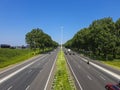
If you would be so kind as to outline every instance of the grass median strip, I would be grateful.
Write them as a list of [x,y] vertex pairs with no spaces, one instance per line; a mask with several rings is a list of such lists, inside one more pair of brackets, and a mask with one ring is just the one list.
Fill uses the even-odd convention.
[[73,81],[71,77],[70,78],[70,73],[67,67],[66,61],[64,55],[63,51],[61,50],[58,55],[58,58],[56,64],[56,68],[57,68],[54,79],[52,90],[75,90],[74,82]]

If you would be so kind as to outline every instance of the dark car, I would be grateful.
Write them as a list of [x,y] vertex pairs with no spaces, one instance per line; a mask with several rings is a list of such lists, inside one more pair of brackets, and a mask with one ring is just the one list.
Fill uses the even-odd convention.
[[118,85],[110,84],[108,84],[105,86],[106,90],[120,90],[120,86]]
[[74,55],[75,55],[74,51],[73,54]]
[[69,54],[70,55],[71,55],[70,51]]

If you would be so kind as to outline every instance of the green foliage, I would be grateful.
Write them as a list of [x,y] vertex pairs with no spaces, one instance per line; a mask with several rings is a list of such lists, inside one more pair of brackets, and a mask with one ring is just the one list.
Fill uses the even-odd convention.
[[93,21],[88,28],[81,29],[81,30],[76,33],[72,39],[65,43],[65,46],[74,49],[72,50],[76,50],[78,52],[82,52],[86,54],[86,52],[88,52],[87,55],[92,54],[93,57],[107,59],[113,59],[120,54],[120,48],[119,50],[120,46],[119,47],[120,43],[120,19],[119,19],[115,22],[113,22],[112,18],[108,17],[109,18],[105,18]]
[[44,52],[44,49],[50,47],[48,48],[53,47],[54,48],[58,46],[58,43],[57,43],[51,39],[51,38],[48,34],[44,33],[41,29],[37,28],[38,29],[33,29],[32,31],[27,33],[26,36],[25,40],[26,38],[26,43],[30,45],[30,48],[36,50],[38,48],[43,50]]
[[108,61],[110,60],[106,61],[101,61],[104,63],[113,67],[120,69],[120,60],[118,59],[114,59],[116,60]]
[[2,49],[1,47],[0,52],[0,68],[2,68],[15,63],[25,60],[33,56],[32,51],[27,49]]

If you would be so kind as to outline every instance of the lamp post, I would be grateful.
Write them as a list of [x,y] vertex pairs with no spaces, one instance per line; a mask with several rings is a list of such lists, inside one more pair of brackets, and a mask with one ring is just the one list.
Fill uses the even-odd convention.
[[61,61],[62,59],[62,46],[63,34],[63,26],[61,26]]
[[62,50],[62,46],[63,36],[63,26],[61,26],[61,48]]

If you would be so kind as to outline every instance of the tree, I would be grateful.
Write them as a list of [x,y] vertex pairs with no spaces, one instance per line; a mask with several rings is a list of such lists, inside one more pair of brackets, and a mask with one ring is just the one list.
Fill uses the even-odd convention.
[[115,58],[120,54],[120,19],[119,19],[115,22],[113,22],[112,18],[108,17],[109,18],[105,18],[93,21],[88,28],[84,28],[79,31],[75,34],[73,38],[66,42],[65,45],[67,47],[69,47],[77,51],[88,52],[92,52],[92,56],[93,54],[94,56],[106,59],[110,59]]
[[56,45],[57,47],[58,44],[54,41],[52,40],[50,36],[42,31],[43,30],[38,28],[36,29],[32,29],[32,31],[27,33],[26,36],[25,40],[26,38],[26,43],[30,45],[30,48],[36,50],[38,48],[43,50],[44,52],[44,49],[48,47],[48,48],[53,47]]

